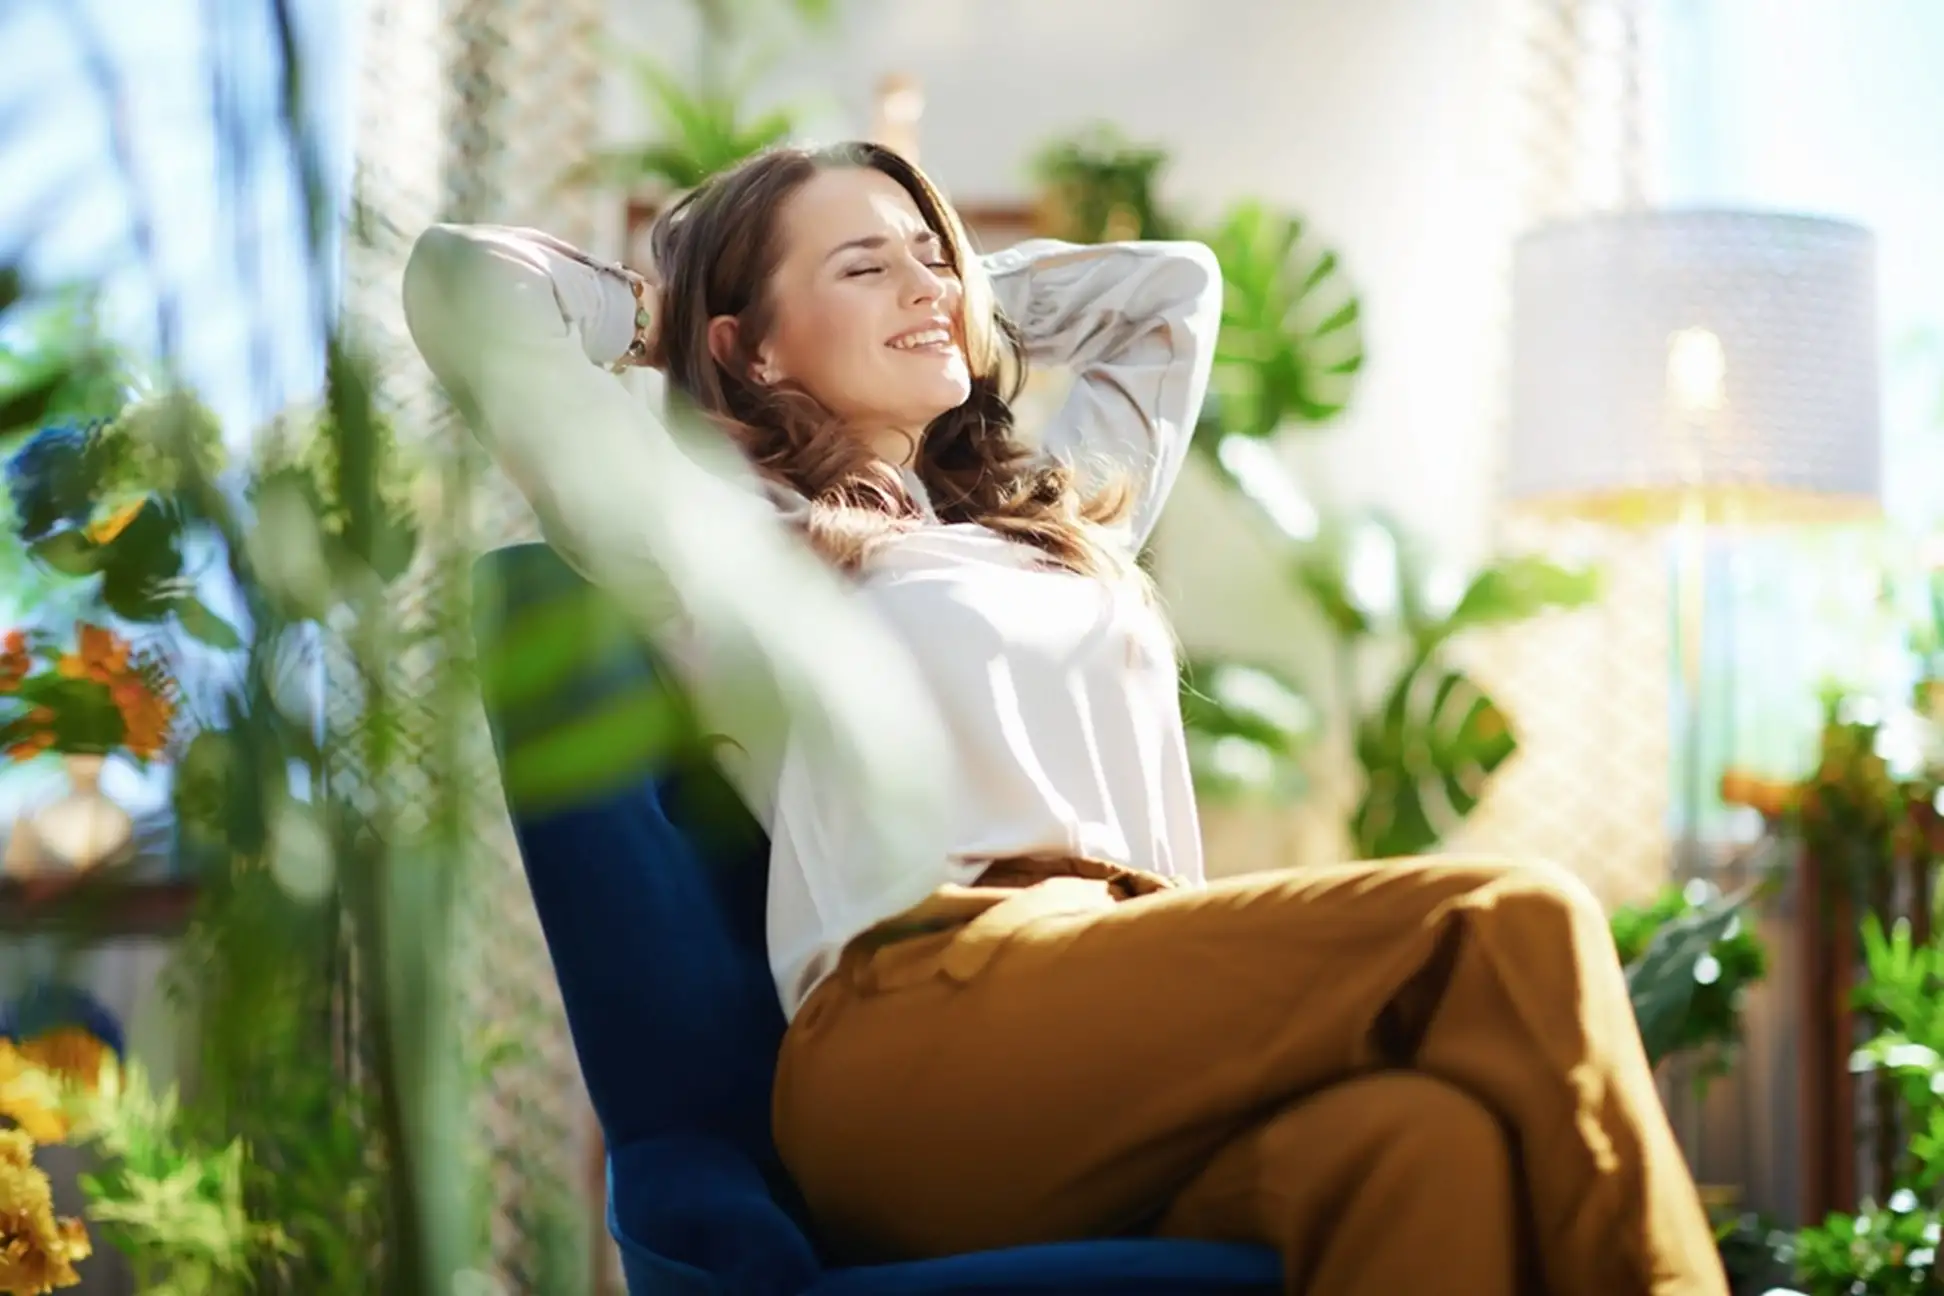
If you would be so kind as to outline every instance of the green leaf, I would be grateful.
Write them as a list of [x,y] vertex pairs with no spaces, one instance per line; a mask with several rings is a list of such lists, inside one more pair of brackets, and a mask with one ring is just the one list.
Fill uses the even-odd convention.
[[1489,778],[1516,751],[1516,741],[1504,712],[1469,676],[1422,654],[1400,675],[1379,712],[1359,726],[1356,750],[1365,785],[1350,825],[1360,856],[1386,858],[1419,854],[1436,845],[1474,809]]
[[181,540],[184,518],[181,508],[160,496],[150,495],[131,519],[101,547],[105,555],[104,566],[112,580],[170,580],[180,575],[182,568]]
[[1627,969],[1629,994],[1650,1061],[1657,1063],[1681,1046],[1689,1017],[1700,983],[1695,975],[1698,967],[1741,921],[1743,898],[1725,897],[1674,918],[1661,927],[1640,959]]
[[606,699],[601,709],[575,718],[548,731],[532,734],[509,750],[504,761],[503,783],[508,804],[529,815],[570,803],[665,766],[681,751],[687,735],[681,706],[659,687],[634,687]]
[[117,617],[140,624],[154,624],[166,620],[175,612],[178,601],[190,592],[187,583],[177,578],[154,578],[140,573],[129,579],[116,579],[112,572],[104,577],[101,589],[102,600]]
[[1331,538],[1307,547],[1295,561],[1294,574],[1297,583],[1314,601],[1318,609],[1338,637],[1349,640],[1370,634],[1374,628],[1371,616],[1354,598],[1348,582],[1347,555],[1338,538]]
[[1550,609],[1566,609],[1584,606],[1598,599],[1601,591],[1601,575],[1596,569],[1565,567],[1532,555],[1509,558],[1477,573],[1454,609],[1438,627],[1437,638],[1447,637],[1464,630],[1523,621]]
[[789,5],[801,20],[813,28],[827,27],[833,22],[837,12],[837,0],[789,0]]
[[418,548],[418,530],[411,518],[400,511],[388,511],[379,517],[374,533],[371,560],[372,569],[382,583],[389,585],[404,575],[411,565]]
[[0,390],[0,441],[35,430],[46,422],[55,411],[60,397],[73,372],[65,363],[40,367],[10,380]]
[[1051,233],[1074,242],[1097,243],[1113,238],[1162,239],[1176,237],[1176,223],[1161,208],[1157,194],[1159,174],[1168,161],[1165,149],[1131,142],[1118,129],[1103,123],[1044,146],[1029,164],[1034,181],[1046,192],[1059,224]]
[[1247,662],[1206,658],[1185,662],[1180,679],[1180,700],[1193,772],[1198,790],[1213,797],[1286,799],[1300,793],[1306,781],[1302,760],[1316,738],[1319,722],[1314,708],[1298,683],[1275,668]]
[[194,596],[182,596],[174,602],[173,611],[185,631],[197,640],[214,648],[231,651],[241,648],[244,644],[237,630]]
[[656,124],[650,141],[600,152],[564,171],[558,183],[564,186],[599,184],[625,188],[653,181],[676,193],[697,187],[707,178],[788,137],[797,126],[796,114],[788,109],[773,110],[745,121],[739,93],[714,92],[686,84],[676,73],[647,54],[635,53],[627,61],[640,95]]
[[1211,385],[1213,415],[1224,432],[1260,437],[1273,435],[1290,422],[1320,423],[1337,416],[1347,406],[1364,359],[1360,306],[1334,251],[1314,245],[1300,218],[1248,201],[1233,208],[1206,240],[1217,256],[1225,281],[1223,316]]
[[80,577],[92,575],[100,570],[105,558],[105,550],[88,539],[82,528],[68,527],[51,533],[27,547],[29,555],[43,566],[70,576]]

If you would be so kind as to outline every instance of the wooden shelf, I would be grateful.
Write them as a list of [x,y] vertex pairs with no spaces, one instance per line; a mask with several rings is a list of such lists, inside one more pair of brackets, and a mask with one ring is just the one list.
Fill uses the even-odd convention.
[[197,884],[185,879],[134,880],[109,870],[0,879],[0,934],[70,933],[108,939],[120,937],[169,937],[184,931],[197,896]]

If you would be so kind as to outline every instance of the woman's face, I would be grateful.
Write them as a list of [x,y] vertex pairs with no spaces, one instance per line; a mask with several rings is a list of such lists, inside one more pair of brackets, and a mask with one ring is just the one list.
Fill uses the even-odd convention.
[[757,351],[757,381],[789,381],[801,387],[882,455],[900,464],[910,461],[923,430],[939,415],[964,403],[971,389],[962,340],[961,284],[947,261],[941,237],[927,225],[911,195],[892,177],[869,167],[822,170],[794,192],[779,215],[783,252],[770,287],[773,327]]

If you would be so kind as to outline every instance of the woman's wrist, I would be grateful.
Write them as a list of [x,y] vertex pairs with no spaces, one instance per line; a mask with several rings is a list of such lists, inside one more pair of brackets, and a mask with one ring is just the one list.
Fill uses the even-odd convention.
[[508,231],[532,240],[600,274],[620,279],[629,288],[633,301],[630,340],[625,350],[609,367],[618,374],[628,368],[654,366],[659,295],[655,282],[647,276],[619,262],[598,259],[578,248],[542,231],[514,227]]
[[612,269],[629,287],[634,300],[633,330],[629,346],[612,367],[617,372],[632,367],[653,367],[655,363],[655,331],[657,323],[658,296],[653,282],[644,275],[625,266],[617,265]]

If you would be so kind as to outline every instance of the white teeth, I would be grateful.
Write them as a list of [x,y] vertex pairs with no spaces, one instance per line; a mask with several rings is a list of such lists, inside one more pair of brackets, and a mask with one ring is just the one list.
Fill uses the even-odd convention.
[[928,346],[944,345],[951,342],[951,336],[948,331],[940,329],[932,329],[901,336],[888,344],[895,349],[915,349]]

